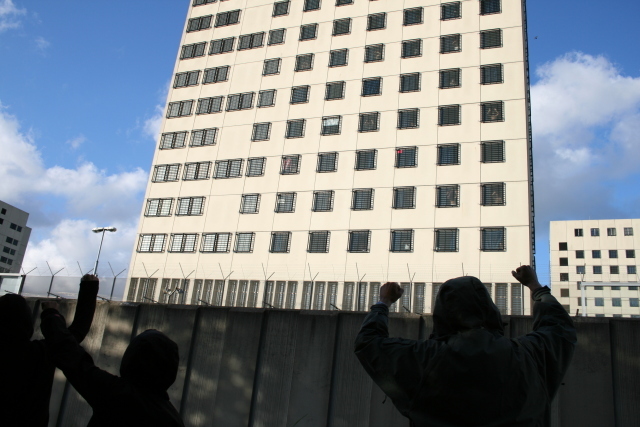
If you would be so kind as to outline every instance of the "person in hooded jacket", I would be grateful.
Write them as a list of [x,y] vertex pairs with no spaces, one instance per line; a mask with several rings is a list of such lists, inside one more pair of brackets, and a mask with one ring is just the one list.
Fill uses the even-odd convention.
[[512,275],[532,291],[533,304],[533,332],[515,339],[504,338],[501,316],[483,283],[475,277],[463,277],[450,280],[442,285],[437,296],[433,313],[434,330],[431,336],[426,342],[388,337],[388,306],[399,299],[404,291],[396,283],[386,283],[380,290],[381,301],[372,307],[355,341],[355,353],[364,368],[374,381],[392,400],[397,409],[416,427],[485,426],[533,427],[550,425],[550,406],[572,358],[576,342],[576,332],[570,316],[551,294],[549,288],[540,286],[534,270],[529,266],[520,266]]
[[[2,407],[0,414],[0,425],[8,427],[16,426],[43,427],[48,425],[50,399],[55,369],[55,365],[47,353],[44,340],[31,340],[33,333],[33,314],[27,302],[21,295],[8,294],[0,297],[0,400]],[[81,342],[89,332],[94,314],[99,286],[99,279],[93,275],[85,275],[81,280],[74,319],[68,330],[75,340]]]
[[122,358],[120,368],[120,377],[111,374],[95,366],[93,359],[78,343],[75,338],[66,327],[65,320],[57,310],[54,303],[43,303],[43,310],[41,316],[41,328],[47,347],[56,365],[65,375],[67,379],[93,409],[93,414],[88,426],[93,427],[109,426],[134,427],[146,426],[161,427],[184,427],[181,417],[170,401],[166,390],[175,382],[179,363],[179,353],[177,344],[161,332],[156,330],[147,330],[137,336],[131,341]]

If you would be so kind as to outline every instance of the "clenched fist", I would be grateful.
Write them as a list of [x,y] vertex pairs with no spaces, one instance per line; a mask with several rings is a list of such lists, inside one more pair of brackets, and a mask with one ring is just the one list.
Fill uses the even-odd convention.
[[398,283],[394,282],[387,282],[381,287],[380,292],[380,300],[388,306],[389,306],[398,300],[403,295],[404,289],[400,287]]

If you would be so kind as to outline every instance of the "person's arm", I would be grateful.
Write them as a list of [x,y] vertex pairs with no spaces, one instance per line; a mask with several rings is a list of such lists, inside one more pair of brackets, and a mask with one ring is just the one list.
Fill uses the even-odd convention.
[[82,277],[76,306],[74,319],[68,329],[70,333],[74,336],[78,343],[82,342],[90,330],[96,306],[96,299],[99,288],[99,281],[98,276],[87,274]]

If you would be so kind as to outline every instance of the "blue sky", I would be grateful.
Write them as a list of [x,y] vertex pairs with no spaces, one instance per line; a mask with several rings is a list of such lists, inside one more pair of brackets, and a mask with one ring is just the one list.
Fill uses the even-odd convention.
[[[30,226],[35,229],[24,266],[38,266],[38,272],[47,272],[45,262],[66,267],[68,274],[78,274],[76,260],[88,271],[98,242],[88,230],[93,226],[117,225],[120,232],[105,239],[104,261],[110,261],[119,272],[128,263],[152,157],[158,121],[172,73],[189,0],[147,0],[100,2],[25,0],[0,0],[0,198],[31,213]],[[637,163],[640,151],[640,59],[638,53],[640,2],[624,0],[609,8],[594,0],[530,0],[528,7],[535,149],[538,265],[542,276],[548,280],[548,220],[640,216],[640,167]]]

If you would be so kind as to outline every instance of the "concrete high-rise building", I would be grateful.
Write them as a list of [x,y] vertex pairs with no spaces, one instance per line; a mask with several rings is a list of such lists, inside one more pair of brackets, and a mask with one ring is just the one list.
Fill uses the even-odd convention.
[[[590,316],[625,317],[640,317],[640,277],[638,273],[639,263],[635,253],[640,252],[640,219],[622,219],[618,220],[595,220],[551,221],[550,226],[550,264],[552,292],[570,313]],[[586,307],[581,304],[586,297]]]
[[0,249],[0,273],[19,273],[22,265],[23,260],[31,233],[31,228],[26,226],[30,214],[0,200]]
[[510,275],[513,267],[533,261],[533,197],[525,2],[520,0],[468,0],[453,2],[430,0],[304,0],[284,1],[249,0],[193,0],[188,12],[146,196],[125,295],[128,300],[261,307],[364,310],[377,301],[380,283],[398,280],[408,291],[392,310],[429,313],[440,282],[462,275],[474,275],[486,282],[503,313],[529,313],[529,297]]

